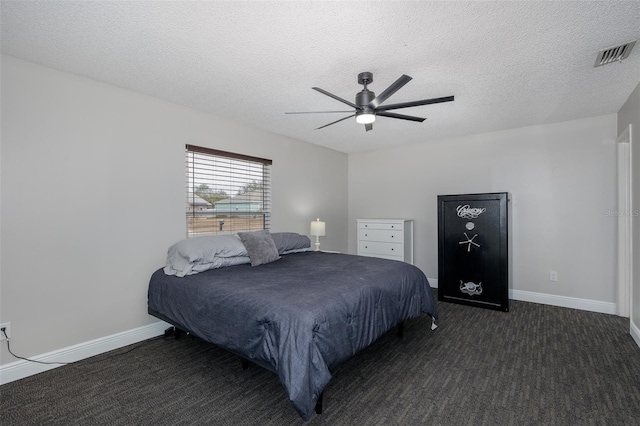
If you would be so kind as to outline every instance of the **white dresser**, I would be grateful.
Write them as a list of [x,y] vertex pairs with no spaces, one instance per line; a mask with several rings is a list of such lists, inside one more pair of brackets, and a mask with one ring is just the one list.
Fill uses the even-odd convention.
[[399,219],[357,219],[358,229],[358,245],[357,254],[363,256],[378,257],[387,259],[398,260],[413,264],[413,220]]

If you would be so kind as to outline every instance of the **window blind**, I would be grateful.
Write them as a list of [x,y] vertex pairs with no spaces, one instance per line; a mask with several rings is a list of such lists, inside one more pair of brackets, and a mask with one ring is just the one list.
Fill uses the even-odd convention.
[[206,235],[226,234],[270,228],[270,168],[272,160],[191,145],[186,145],[186,219],[187,237]]

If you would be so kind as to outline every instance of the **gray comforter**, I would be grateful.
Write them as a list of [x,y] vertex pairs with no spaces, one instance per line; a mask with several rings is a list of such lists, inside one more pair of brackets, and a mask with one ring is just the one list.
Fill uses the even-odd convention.
[[161,268],[151,278],[148,295],[148,307],[203,339],[242,356],[277,373],[298,413],[306,420],[310,418],[317,400],[331,377],[330,370],[370,344],[391,328],[404,320],[418,316],[423,312],[437,318],[436,308],[427,279],[420,269],[403,262],[351,255],[319,252],[307,252],[285,255],[280,260],[260,266],[240,265],[211,270],[182,278],[166,275]]

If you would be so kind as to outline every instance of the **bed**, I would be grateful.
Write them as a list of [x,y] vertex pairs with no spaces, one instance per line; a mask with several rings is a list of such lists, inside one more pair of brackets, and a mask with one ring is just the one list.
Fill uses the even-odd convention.
[[[177,256],[182,263],[172,269],[168,265],[152,274],[148,294],[148,311],[153,315],[276,373],[284,386],[294,407],[303,419],[309,420],[331,376],[332,369],[372,343],[388,330],[424,313],[430,315],[435,323],[437,316],[435,303],[426,277],[418,268],[404,262],[352,255],[310,251],[306,246],[309,237],[291,233],[286,234],[299,241],[295,244],[282,244],[281,234],[270,235],[267,231],[259,234],[277,249],[274,259],[254,266],[254,258],[242,250],[253,246],[241,239],[242,246],[223,253],[217,248],[199,258],[216,259],[221,266],[195,271],[188,264],[185,273],[184,262],[184,255]],[[225,255],[231,260],[219,261]]]

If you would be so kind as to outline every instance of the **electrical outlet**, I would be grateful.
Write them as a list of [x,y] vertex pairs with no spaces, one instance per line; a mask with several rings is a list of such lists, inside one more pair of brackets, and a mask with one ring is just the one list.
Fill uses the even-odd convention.
[[0,329],[1,329],[5,328],[4,333],[0,332],[0,341],[2,341],[6,340],[5,335],[10,338],[11,337],[10,328],[11,323],[9,322],[5,323],[0,324]]
[[557,282],[558,280],[558,272],[556,271],[550,271],[549,274],[549,280],[553,282]]

